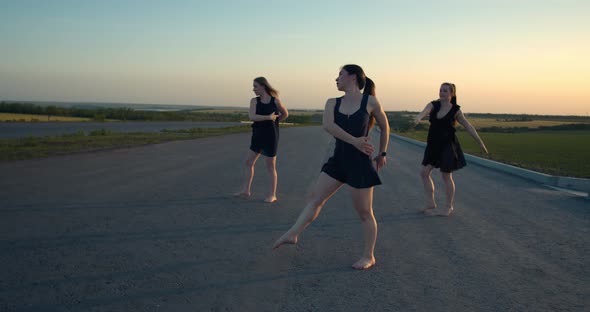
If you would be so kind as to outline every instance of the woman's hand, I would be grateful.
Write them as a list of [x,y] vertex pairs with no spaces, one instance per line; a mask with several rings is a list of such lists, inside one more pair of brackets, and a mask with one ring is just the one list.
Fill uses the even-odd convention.
[[373,145],[369,143],[369,137],[359,137],[354,140],[353,144],[356,148],[362,152],[367,155],[371,155],[373,153],[374,149]]
[[419,119],[416,117],[413,122],[414,124],[414,126],[416,126],[420,123],[421,119],[422,118]]
[[274,113],[270,115],[268,115],[269,119],[270,120],[274,122],[279,116],[278,114]]
[[482,142],[480,142],[480,149],[482,153],[489,154],[487,149],[484,143]]
[[377,155],[374,159],[376,167],[377,172],[378,171],[383,167],[385,166],[386,162],[386,156]]

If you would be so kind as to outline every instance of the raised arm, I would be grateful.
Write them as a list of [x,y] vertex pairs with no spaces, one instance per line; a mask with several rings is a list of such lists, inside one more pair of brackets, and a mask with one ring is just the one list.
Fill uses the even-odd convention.
[[476,141],[479,145],[482,152],[488,153],[487,149],[484,143],[479,136],[476,130],[469,122],[465,117],[461,110],[460,110],[456,113],[455,117],[456,119]]
[[258,99],[254,98],[250,100],[249,116],[250,120],[255,121],[253,122],[271,120],[273,121],[279,116],[275,114],[274,113],[270,115],[257,115],[256,112],[256,104],[257,100]]
[[283,104],[278,97],[276,99],[275,97],[275,102],[277,105],[279,112],[279,118],[278,116],[279,121],[282,121],[288,118],[289,114],[287,109]]
[[323,127],[325,131],[326,131],[335,137],[345,142],[354,146],[359,150],[368,155],[372,153],[374,149],[372,145],[368,141],[368,137],[355,137],[351,135],[345,131],[336,124],[334,120],[334,109],[336,100],[332,98],[327,100],[325,107],[323,115]]
[[421,120],[432,111],[433,107],[432,103],[430,103],[426,105],[426,106],[420,114],[418,114],[414,120],[414,125],[418,125]]

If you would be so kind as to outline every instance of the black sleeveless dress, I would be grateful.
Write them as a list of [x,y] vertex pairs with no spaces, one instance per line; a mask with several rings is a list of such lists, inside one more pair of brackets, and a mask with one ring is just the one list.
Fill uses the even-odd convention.
[[424,154],[422,165],[431,165],[436,168],[440,168],[440,172],[452,172],[466,166],[464,155],[455,132],[457,131],[454,126],[455,122],[455,115],[461,107],[455,103],[447,114],[440,119],[437,118],[437,114],[440,110],[441,106],[441,101],[432,101],[433,108],[429,117],[430,124],[427,141],[427,145]]
[[[382,184],[373,164],[370,156],[363,153],[354,146],[336,138],[334,154],[323,166],[321,171],[327,174],[331,177],[354,188],[367,188]],[[350,115],[340,113],[339,110],[342,98],[337,98],[334,110],[334,120],[336,124],[349,134],[355,137],[360,137],[367,136],[369,131],[368,125],[370,117],[367,109],[368,95],[364,95],[359,110]]]
[[[250,149],[251,150],[256,153],[260,153],[265,156],[270,157],[276,156],[279,137],[279,123],[278,118],[274,121],[269,120],[252,122],[252,135]],[[256,110],[256,115],[270,115],[274,113],[279,114],[278,108],[275,102],[275,98],[271,97],[270,103],[262,103],[259,96],[257,97]]]

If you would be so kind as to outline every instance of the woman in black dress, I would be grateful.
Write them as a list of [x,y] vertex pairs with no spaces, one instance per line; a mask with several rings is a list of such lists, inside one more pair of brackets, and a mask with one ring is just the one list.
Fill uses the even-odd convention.
[[276,194],[277,184],[276,158],[279,136],[279,122],[287,118],[289,113],[278,97],[278,91],[271,86],[265,77],[259,77],[254,79],[253,84],[253,90],[256,96],[250,100],[249,117],[253,122],[252,127],[252,135],[250,149],[245,162],[246,170],[245,180],[242,190],[234,195],[246,198],[251,197],[251,186],[254,174],[254,166],[261,153],[266,157],[266,167],[269,173],[271,182],[270,194],[265,198],[265,202],[272,203],[277,200]]
[[[454,206],[455,186],[452,175],[452,172],[466,166],[464,155],[456,135],[455,125],[457,121],[464,126],[467,131],[478,143],[482,151],[487,153],[486,146],[478,135],[474,127],[470,124],[461,111],[459,106],[456,101],[456,89],[454,84],[446,82],[441,85],[439,92],[440,99],[429,103],[421,113],[414,120],[416,126],[425,115],[429,115],[430,124],[427,141],[427,145],[422,163],[421,175],[427,200],[426,208],[420,211],[428,215],[448,216],[453,212]],[[445,209],[436,209],[437,206],[434,199],[434,184],[431,177],[431,173],[434,168],[440,168],[440,169],[445,186],[447,201]]]
[[[365,74],[361,67],[354,65],[344,65],[340,71],[336,82],[338,90],[344,91],[345,95],[339,98],[329,98],[325,106],[323,121],[323,128],[337,139],[333,156],[323,165],[320,175],[312,192],[309,201],[294,225],[274,243],[273,250],[284,244],[296,244],[301,233],[319,214],[321,209],[328,199],[344,184],[348,184],[353,204],[360,218],[363,229],[364,239],[364,248],[363,257],[352,265],[356,269],[367,269],[375,264],[374,249],[377,236],[377,224],[373,214],[372,204],[373,194],[373,186],[381,184],[377,171],[386,164],[386,153],[389,137],[389,128],[387,118],[380,104],[375,96],[374,84]],[[374,150],[369,141],[369,131],[375,119],[381,129],[379,151],[376,157],[371,156]]]

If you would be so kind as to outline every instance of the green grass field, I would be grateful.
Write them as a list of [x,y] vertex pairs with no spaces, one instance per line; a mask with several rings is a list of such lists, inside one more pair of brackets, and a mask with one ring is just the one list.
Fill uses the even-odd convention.
[[[496,127],[501,128],[516,128],[523,127],[530,128],[534,129],[543,126],[555,126],[569,124],[584,124],[584,122],[569,122],[553,120],[544,120],[522,121],[506,121],[498,120],[491,118],[471,118],[467,116],[468,121],[477,129],[486,128]],[[429,123],[427,119],[423,119],[420,123],[428,127]],[[456,126],[459,128],[464,128],[459,124]]]
[[[490,154],[488,158],[513,165],[545,173],[556,175],[590,178],[590,135],[590,131],[532,131],[520,133],[478,133],[486,145]],[[465,152],[478,156],[482,156],[479,151],[479,147],[466,131],[458,131],[459,140]],[[426,141],[427,131],[411,131],[398,134],[422,141]]]
[[538,128],[541,126],[554,126],[568,124],[578,124],[581,122],[569,122],[546,120],[520,121],[505,121],[488,118],[471,118],[467,117],[469,121],[476,129],[483,128],[495,127],[506,128],[521,127],[532,128]]

